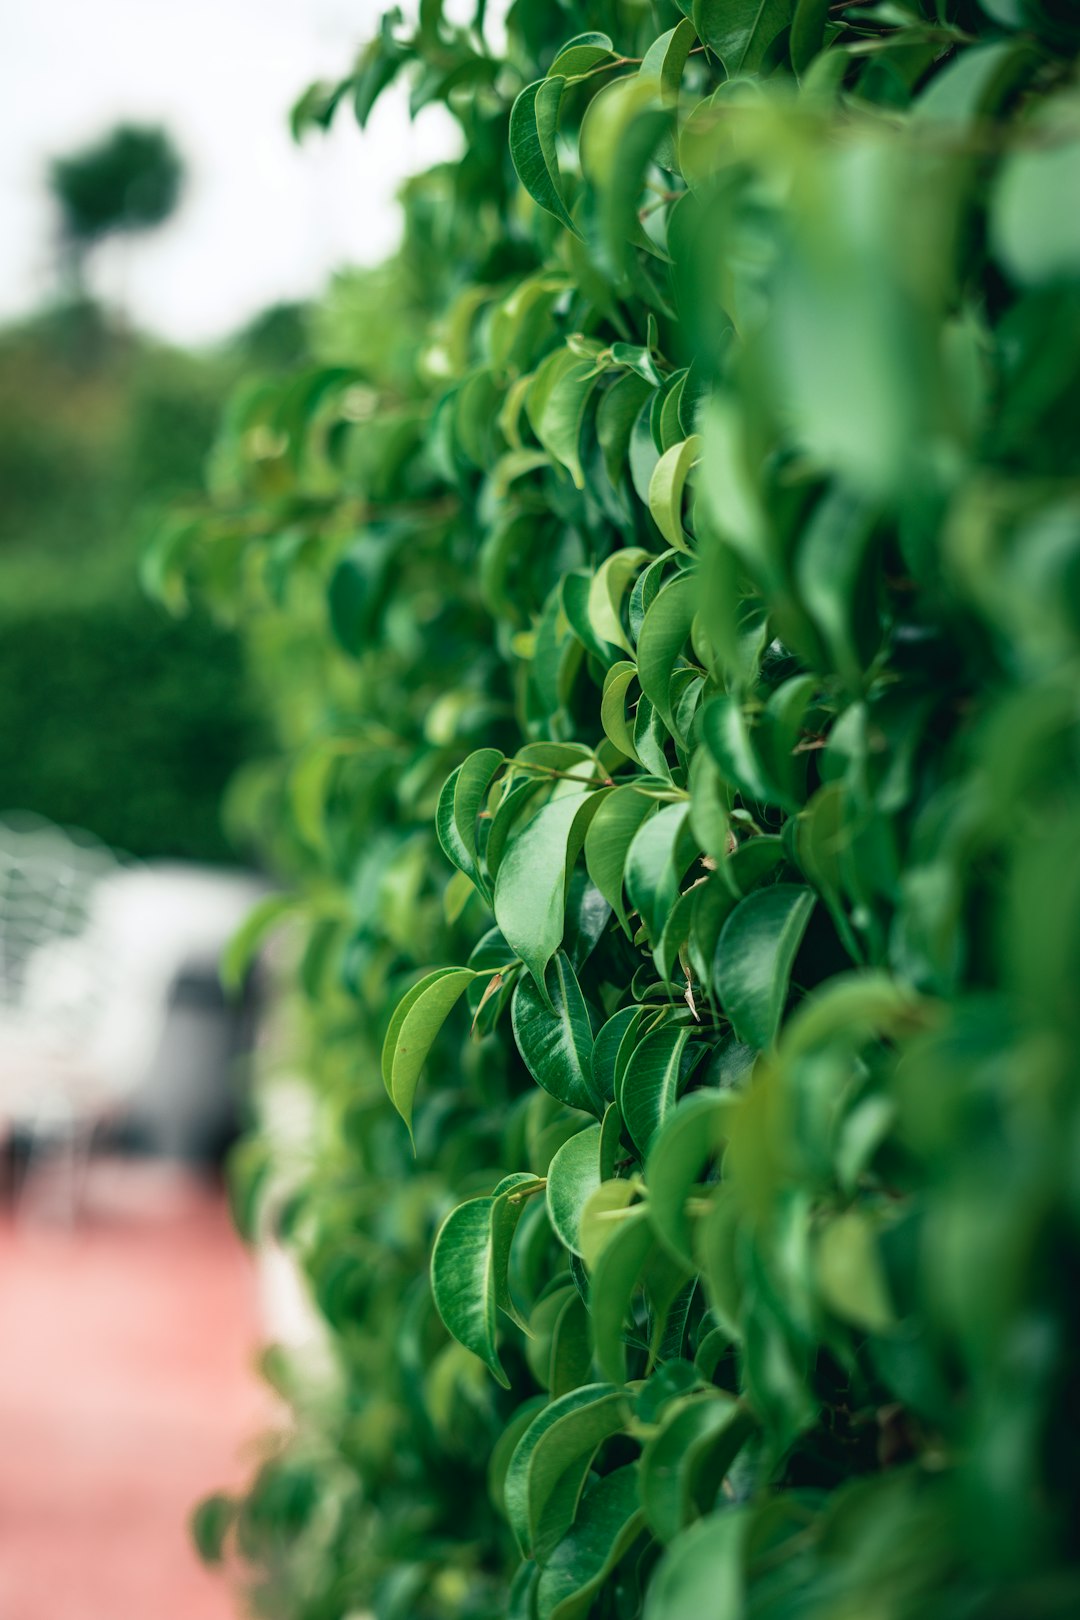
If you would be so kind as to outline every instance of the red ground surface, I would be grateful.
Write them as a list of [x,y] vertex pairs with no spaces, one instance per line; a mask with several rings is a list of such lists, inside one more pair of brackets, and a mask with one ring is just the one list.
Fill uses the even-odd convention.
[[268,1406],[252,1368],[259,1334],[252,1270],[229,1225],[222,1195],[175,1168],[108,1162],[94,1166],[78,1225],[26,1219],[17,1227],[0,1215],[0,1620],[232,1620],[240,1607],[220,1577],[201,1568],[190,1547],[185,1520],[195,1499],[209,1489],[238,1482],[245,1474],[254,1435],[267,1426]]

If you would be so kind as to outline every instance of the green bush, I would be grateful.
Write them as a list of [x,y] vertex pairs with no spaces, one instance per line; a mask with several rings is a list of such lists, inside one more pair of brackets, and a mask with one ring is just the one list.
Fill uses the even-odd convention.
[[580,4],[517,0],[503,55],[426,4],[414,29],[392,13],[348,80],[309,91],[294,116],[300,130],[351,101],[362,124],[384,86],[406,73],[414,110],[441,99],[462,123],[465,154],[407,187],[405,247],[389,271],[341,283],[319,328],[325,362],[281,386],[247,389],[224,427],[202,524],[166,533],[151,564],[166,591],[188,585],[240,610],[277,692],[284,751],[246,790],[248,812],[293,878],[305,938],[286,1064],[311,1077],[311,1141],[288,1143],[270,1117],[236,1161],[237,1209],[250,1231],[271,1219],[305,1269],[330,1336],[330,1370],[276,1350],[267,1369],[296,1409],[296,1429],[239,1498],[212,1497],[196,1518],[204,1553],[240,1556],[264,1614],[300,1617],[729,1620],[1066,1617],[1080,1606],[1076,1552],[1080,889],[1080,496],[1074,439],[1080,303],[1078,25],[1070,8],[1026,0],[833,7],[816,0]]
[[60,822],[88,827],[102,839],[138,855],[224,859],[235,853],[221,828],[220,803],[223,788],[263,734],[237,636],[212,625],[205,614],[177,623],[143,597],[132,578],[134,557],[154,509],[182,494],[200,474],[223,400],[237,372],[234,362],[181,355],[109,328],[93,305],[76,305],[41,318],[0,338],[0,731],[0,810],[31,810]]

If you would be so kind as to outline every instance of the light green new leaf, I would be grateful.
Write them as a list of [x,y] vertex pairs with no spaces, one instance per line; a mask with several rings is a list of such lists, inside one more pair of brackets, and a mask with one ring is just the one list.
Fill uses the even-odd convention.
[[655,82],[659,88],[661,100],[666,106],[677,102],[686,62],[696,39],[694,27],[689,18],[684,18],[678,25],[662,34],[650,45],[643,58],[639,70],[639,78]]
[[432,1045],[450,1012],[465,989],[479,976],[477,972],[464,968],[436,969],[411,989],[396,1008],[387,1031],[382,1051],[382,1072],[391,1100],[411,1132],[413,1104],[418,1081]]
[[603,802],[604,792],[572,793],[550,801],[519,831],[510,834],[499,865],[494,894],[495,919],[505,939],[528,968],[543,994],[546,968],[563,940],[565,896],[569,872],[579,853],[590,821]]
[[671,1543],[687,1525],[714,1506],[724,1478],[755,1426],[743,1405],[727,1392],[712,1390],[691,1395],[667,1407],[659,1431],[646,1443],[641,1460],[641,1498],[648,1526],[659,1540]]
[[638,639],[637,654],[638,676],[642,691],[661,715],[670,730],[675,731],[671,700],[671,684],[676,660],[688,638],[700,601],[701,589],[699,580],[693,572],[679,574],[660,590],[645,613]]
[[437,1236],[431,1259],[432,1289],[437,1309],[449,1333],[482,1361],[502,1386],[509,1388],[511,1384],[500,1361],[496,1341],[496,1295],[491,1220],[495,1199],[490,1196],[467,1201],[449,1213]]
[[761,66],[768,48],[791,20],[792,0],[693,0],[693,21],[699,36],[720,58],[729,78],[756,73]]
[[634,652],[622,623],[621,608],[628,590],[642,567],[651,560],[650,554],[641,548],[631,547],[615,552],[602,563],[593,576],[589,599],[589,615],[598,637],[619,646],[629,653]]
[[436,831],[441,847],[448,858],[473,884],[485,898],[490,899],[477,859],[476,820],[494,776],[504,762],[501,750],[486,748],[474,752],[450,775],[441,792],[436,817]]
[[569,1139],[557,1152],[548,1167],[546,1194],[548,1212],[552,1226],[561,1242],[572,1252],[580,1254],[578,1231],[582,1212],[589,1197],[601,1183],[600,1144],[602,1129],[600,1124],[588,1126]]
[[612,1384],[599,1383],[582,1386],[551,1402],[538,1413],[517,1444],[507,1468],[504,1487],[504,1501],[507,1517],[523,1554],[543,1561],[557,1544],[573,1520],[592,1459],[603,1441],[624,1427],[627,1410],[622,1392]]
[[716,948],[715,981],[721,1004],[740,1041],[763,1050],[772,1044],[779,1029],[796,954],[817,899],[812,890],[802,886],[784,883],[754,891],[738,904],[725,923]]
[[539,1085],[569,1107],[599,1113],[600,1106],[593,1093],[591,1077],[592,1029],[588,1011],[570,960],[560,950],[545,971],[543,995],[532,978],[520,979],[512,1000],[512,1023],[515,1040],[525,1064]]
[[690,470],[700,458],[702,441],[700,435],[693,435],[673,445],[663,453],[652,472],[648,489],[648,504],[651,515],[669,545],[684,553],[690,553],[691,549],[682,520],[683,493]]
[[884,1333],[895,1325],[896,1317],[889,1298],[884,1269],[873,1226],[868,1217],[856,1210],[850,1210],[828,1221],[818,1237],[815,1259],[816,1278],[822,1297],[838,1316],[872,1333]]
[[702,1043],[693,1041],[691,1027],[678,1028],[668,1025],[649,1034],[633,1049],[621,1078],[617,1098],[621,1118],[640,1153],[645,1155],[656,1132],[672,1112],[694,1069],[707,1050]]
[[514,167],[523,187],[538,204],[576,235],[580,235],[568,211],[563,193],[557,153],[557,129],[559,112],[566,81],[561,75],[537,81],[523,89],[511,108],[509,131],[510,152]]
[[627,785],[616,788],[608,795],[592,820],[585,838],[584,851],[587,869],[593,882],[610,905],[627,936],[632,935],[624,900],[624,876],[627,854],[642,824],[656,813],[656,802],[633,786]]
[[571,1530],[554,1551],[537,1585],[537,1620],[584,1620],[593,1610],[593,1600],[609,1575],[643,1529],[643,1517],[639,1504],[636,1466],[629,1465],[603,1477],[587,1492]]

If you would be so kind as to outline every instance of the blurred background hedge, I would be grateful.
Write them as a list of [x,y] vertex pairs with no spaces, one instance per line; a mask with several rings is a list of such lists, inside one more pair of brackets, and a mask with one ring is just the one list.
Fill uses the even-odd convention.
[[198,481],[223,399],[241,371],[288,361],[299,343],[300,317],[291,307],[272,311],[226,350],[209,356],[185,354],[144,339],[81,299],[0,335],[0,736],[0,810],[32,810],[62,823],[79,825],[132,854],[220,861],[233,855],[219,815],[222,791],[240,761],[259,751],[263,732],[258,703],[235,635],[200,611],[175,620],[143,595],[136,578],[136,557],[147,526],[161,506]]

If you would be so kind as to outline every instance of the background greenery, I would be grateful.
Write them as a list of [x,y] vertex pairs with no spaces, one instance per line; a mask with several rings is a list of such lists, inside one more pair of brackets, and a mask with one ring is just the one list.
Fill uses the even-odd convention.
[[258,360],[250,350],[210,358],[184,355],[120,329],[88,302],[58,308],[0,337],[0,723],[5,742],[0,767],[0,805],[80,826],[132,853],[218,860],[233,853],[220,824],[221,792],[239,764],[259,744],[260,720],[238,641],[202,614],[177,623],[141,593],[135,575],[136,554],[156,511],[199,480],[222,402],[240,371]]
[[240,391],[221,431],[202,516],[163,527],[145,569],[167,601],[193,594],[241,617],[275,703],[281,752],[245,777],[236,802],[295,889],[256,916],[228,963],[235,977],[263,930],[292,913],[302,947],[284,1068],[309,1086],[307,1134],[283,1133],[272,1107],[236,1161],[237,1214],[252,1233],[274,1231],[303,1266],[328,1332],[325,1363],[272,1351],[266,1366],[297,1418],[239,1498],[209,1498],[195,1523],[206,1556],[238,1558],[260,1612],[296,1620],[508,1616],[516,1620],[1068,1616],[1077,1610],[1078,1053],[1080,502],[1074,440],[1080,241],[1067,199],[1080,182],[1079,29],[1070,9],[1034,0],[828,6],[817,0],[696,0],[694,6],[517,1],[502,46],[431,5],[388,16],[346,80],[309,90],[294,113],[299,133],[351,107],[362,124],[385,86],[404,74],[415,109],[441,99],[462,123],[465,154],[407,187],[405,247],[391,267],[341,282],[319,321],[317,365]]

